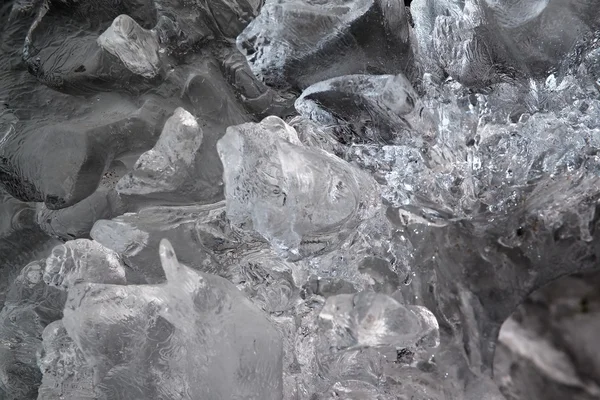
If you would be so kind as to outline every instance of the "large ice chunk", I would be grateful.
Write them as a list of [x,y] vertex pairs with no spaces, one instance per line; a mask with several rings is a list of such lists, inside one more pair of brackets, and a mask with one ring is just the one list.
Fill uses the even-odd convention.
[[362,221],[374,215],[379,205],[379,190],[375,181],[368,175],[340,159],[319,149],[303,147],[294,129],[277,117],[268,117],[259,124],[251,123],[228,128],[227,134],[220,140],[217,147],[225,169],[224,177],[226,189],[227,215],[233,224],[244,229],[257,231],[270,241],[275,248],[287,257],[298,258],[321,253],[330,250],[353,231]]
[[413,72],[410,28],[403,0],[382,1],[378,0],[356,0],[350,1],[338,0],[331,2],[311,0],[292,0],[276,1],[266,1],[259,14],[237,38],[237,46],[247,57],[253,72],[271,86],[304,88],[319,81],[346,74],[375,72],[384,73]]
[[227,280],[213,275],[199,273],[179,264],[170,243],[164,239],[160,246],[160,256],[167,280],[166,284],[130,286],[82,283],[70,288],[63,320],[66,330],[93,369],[95,386],[99,397],[105,399],[125,398],[135,400],[162,398],[201,399],[217,398],[226,399],[254,399],[277,400],[282,399],[282,349],[281,338],[265,316]]
[[[576,0],[555,1],[543,0],[528,1],[522,0],[509,1],[483,0],[458,1],[454,0],[415,0],[412,6],[421,61],[434,69],[438,67],[462,83],[474,87],[481,87],[494,83],[531,77],[540,78],[561,67],[568,55],[582,38],[591,37],[598,28],[600,20],[598,10],[593,3]],[[571,26],[566,31],[563,26]]]

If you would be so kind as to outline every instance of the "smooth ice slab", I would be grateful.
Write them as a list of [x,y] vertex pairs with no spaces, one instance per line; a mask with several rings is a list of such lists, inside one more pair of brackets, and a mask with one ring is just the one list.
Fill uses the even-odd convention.
[[121,155],[150,148],[156,141],[166,112],[155,98],[149,98],[141,102],[140,108],[133,102],[114,94],[107,94],[97,97],[95,102],[82,106],[86,110],[67,122],[32,121],[7,134],[0,143],[0,177],[6,190],[17,198],[26,201],[45,202],[48,208],[54,210],[69,207],[81,201],[95,192],[114,159]]

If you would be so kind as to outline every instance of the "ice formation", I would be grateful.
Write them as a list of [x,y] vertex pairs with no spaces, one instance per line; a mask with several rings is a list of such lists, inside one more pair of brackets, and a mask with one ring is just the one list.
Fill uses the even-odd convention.
[[226,134],[219,142],[217,147],[224,166],[224,178],[226,190],[227,215],[232,224],[247,230],[254,230],[262,235],[287,258],[301,258],[331,250],[338,245],[364,220],[373,216],[379,204],[379,194],[374,180],[366,174],[327,152],[303,147],[294,129],[277,117],[268,117],[259,124],[246,124],[229,128]]
[[597,350],[600,170],[600,8],[592,0],[241,0],[11,0],[0,4],[0,399],[120,399],[321,400],[346,399],[476,400],[595,399],[600,395],[600,357]]
[[93,370],[93,384],[99,398],[129,398],[133,399],[166,398],[196,399],[201,398],[246,398],[277,399],[282,397],[282,348],[280,335],[264,315],[228,281],[223,278],[196,272],[178,263],[173,249],[167,239],[160,243],[160,255],[167,281],[159,285],[121,285],[83,282],[69,289],[62,321],[67,333],[81,351],[86,362]]

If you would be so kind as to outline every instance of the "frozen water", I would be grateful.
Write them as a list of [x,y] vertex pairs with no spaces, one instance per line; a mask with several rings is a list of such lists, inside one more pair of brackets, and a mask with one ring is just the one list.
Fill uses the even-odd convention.
[[15,279],[8,292],[6,301],[0,315],[0,394],[9,398],[30,398],[35,395],[41,379],[40,371],[37,366],[36,357],[42,346],[42,333],[46,325],[61,318],[66,296],[58,290],[45,284],[43,279],[44,261],[30,263],[22,269]]
[[271,86],[305,88],[311,84],[337,76],[375,71],[382,73],[413,72],[413,57],[410,45],[411,38],[407,14],[402,1],[356,0],[352,1],[338,0],[331,2],[312,0],[270,0],[265,2],[259,14],[237,38],[237,46],[246,56],[254,73]]
[[132,72],[147,78],[154,78],[160,73],[161,67],[161,62],[159,56],[159,44],[156,32],[144,30],[137,22],[127,15],[119,15],[113,22],[109,29],[98,37],[98,45],[114,56],[120,59],[123,64]]
[[495,378],[507,399],[534,398],[560,399],[564,398],[581,399],[595,399],[600,394],[597,377],[600,370],[592,337],[598,334],[598,304],[597,288],[599,276],[597,272],[564,277],[535,292],[502,326],[495,361]]
[[94,193],[72,206],[57,210],[51,210],[43,203],[37,203],[36,210],[36,221],[40,228],[49,235],[63,240],[67,240],[89,236],[91,228],[98,219],[107,219],[122,213],[126,206],[115,190],[117,182],[127,171],[126,167],[120,160],[112,163],[109,169],[103,176],[98,188]]
[[[108,171],[112,160],[125,153],[150,147],[155,140],[165,112],[154,99],[147,99],[140,108],[132,104],[114,103],[119,98],[108,94],[98,99],[88,112],[77,116],[68,123],[48,124],[42,120],[40,125],[25,124],[21,129],[9,132],[0,144],[3,183],[7,191],[21,200],[44,202],[49,209],[59,209],[73,205],[91,195],[101,183],[104,174]],[[43,158],[35,157],[39,153],[46,154]]]
[[227,273],[229,279],[250,298],[265,311],[275,313],[291,310],[301,302],[299,289],[297,285],[299,280],[297,276],[296,266],[282,260],[269,250],[261,250],[252,252],[234,265]]
[[598,216],[600,155],[600,13],[595,0],[415,0],[410,5],[401,0],[183,0],[49,1],[15,0],[0,4],[0,311],[0,399],[281,399],[490,400],[589,399],[599,396],[594,275],[576,275],[564,289],[548,289],[526,301],[527,295],[564,275],[598,270]]
[[[415,31],[421,56],[426,59],[425,63],[435,65],[456,79],[469,86],[481,86],[528,77],[542,78],[561,67],[574,47],[584,38],[589,37],[598,29],[600,21],[593,3],[579,0],[555,1],[540,0],[528,1],[516,1],[476,0],[458,1],[415,0],[412,6],[416,27]],[[563,26],[572,27],[567,32]]]
[[153,149],[141,155],[134,166],[134,170],[119,181],[116,190],[123,195],[152,195],[157,196],[174,193],[181,197],[190,197],[195,200],[200,200],[211,197],[213,188],[201,181],[196,181],[196,170],[201,168],[202,159],[198,153],[203,140],[203,132],[193,115],[179,107],[165,124],[162,133]]
[[325,326],[329,325],[331,346],[340,349],[356,347],[391,347],[395,349],[400,349],[413,346],[420,342],[435,347],[438,343],[438,326],[434,315],[425,308],[420,306],[404,307],[391,297],[371,292],[362,292],[357,294],[340,294],[327,299],[319,315]]
[[81,282],[87,282],[121,284],[126,284],[125,268],[117,254],[105,248],[95,241],[84,239],[76,239],[55,247],[46,261],[44,280],[47,284],[66,290]]
[[307,148],[301,144],[294,129],[279,118],[270,117],[257,124],[246,124],[230,128],[225,136],[218,142],[218,150],[224,166],[228,218],[236,225],[243,229],[253,229],[262,234],[280,252],[290,258],[295,259],[331,250],[365,219],[373,216],[379,201],[379,194],[374,180],[363,172],[326,152],[316,149]]
[[[68,3],[62,2],[55,2],[44,4],[36,3],[33,10],[21,9],[19,19],[26,19],[29,13],[34,15],[34,20],[27,32],[23,53],[23,58],[30,72],[40,81],[52,88],[68,93],[89,95],[99,91],[116,90],[134,91],[150,87],[149,78],[156,76],[157,60],[147,58],[157,51],[155,35],[138,26],[135,30],[139,35],[139,41],[130,35],[137,24],[135,20],[145,24],[156,19],[151,0],[134,0],[116,1],[112,4],[87,0]],[[133,55],[141,43],[149,46],[143,50],[145,56]],[[66,6],[70,12],[63,12]],[[127,44],[123,41],[128,37]],[[126,81],[126,87],[121,86]]]
[[63,320],[66,331],[82,352],[87,364],[93,368],[93,382],[100,398],[119,398],[142,399],[166,397],[188,399],[204,398],[277,399],[282,398],[281,351],[281,339],[266,317],[228,281],[220,277],[196,272],[178,263],[170,243],[164,239],[160,246],[160,256],[167,282],[161,285],[120,285],[81,283],[70,288]]
[[[220,234],[211,229],[207,232],[202,226],[224,221],[224,203],[217,203],[209,206],[192,206],[170,207],[159,206],[146,208],[136,213],[127,213],[111,220],[99,220],[94,226],[90,235],[99,243],[120,255],[143,282],[156,283],[164,280],[164,273],[156,250],[161,240],[165,238],[172,240],[179,256],[180,261],[191,267],[202,271],[218,273],[221,268],[211,253],[217,250],[214,244],[209,242],[203,247],[204,242],[210,240],[210,236],[217,235],[216,240],[222,243],[225,235]],[[231,238],[233,243],[238,244],[235,238]]]
[[76,346],[65,330],[62,319],[49,324],[43,331],[43,349],[39,356],[38,363],[43,374],[42,381],[38,391],[38,400],[49,400],[61,398],[70,399],[92,400],[97,398],[94,392],[93,379],[93,371],[86,363],[82,353]]
[[311,119],[320,125],[336,127],[336,135],[341,143],[360,143],[378,141],[397,143],[408,142],[419,148],[418,141],[435,139],[435,128],[428,112],[422,104],[407,78],[402,75],[352,75],[335,78],[315,84],[305,90],[295,103],[297,111],[302,115]]
[[16,276],[20,274],[24,266],[31,262],[45,257],[51,249],[59,243],[41,230],[35,223],[35,204],[21,202],[15,199],[0,189],[0,258],[1,262],[0,275],[0,304],[4,304],[9,290]]
[[245,58],[241,53],[234,49],[230,53],[225,60],[226,70],[231,83],[236,90],[238,96],[252,114],[261,117],[265,117],[270,115],[285,116],[293,113],[293,104],[295,97],[292,93],[280,93],[267,86],[256,78],[253,74]]
[[188,52],[197,50],[201,46],[214,39],[234,40],[253,17],[258,13],[261,3],[256,0],[218,0],[207,2],[195,0],[178,2],[173,2],[169,0],[155,0],[152,5],[156,8],[158,19],[156,26],[162,42],[166,43],[170,51],[183,55]]

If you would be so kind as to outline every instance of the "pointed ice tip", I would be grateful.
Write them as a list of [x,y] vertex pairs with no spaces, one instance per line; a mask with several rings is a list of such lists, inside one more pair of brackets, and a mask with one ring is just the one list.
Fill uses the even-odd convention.
[[179,265],[175,252],[169,240],[163,238],[160,243],[159,248],[159,252],[162,266],[166,276],[167,280],[172,280],[176,276]]

